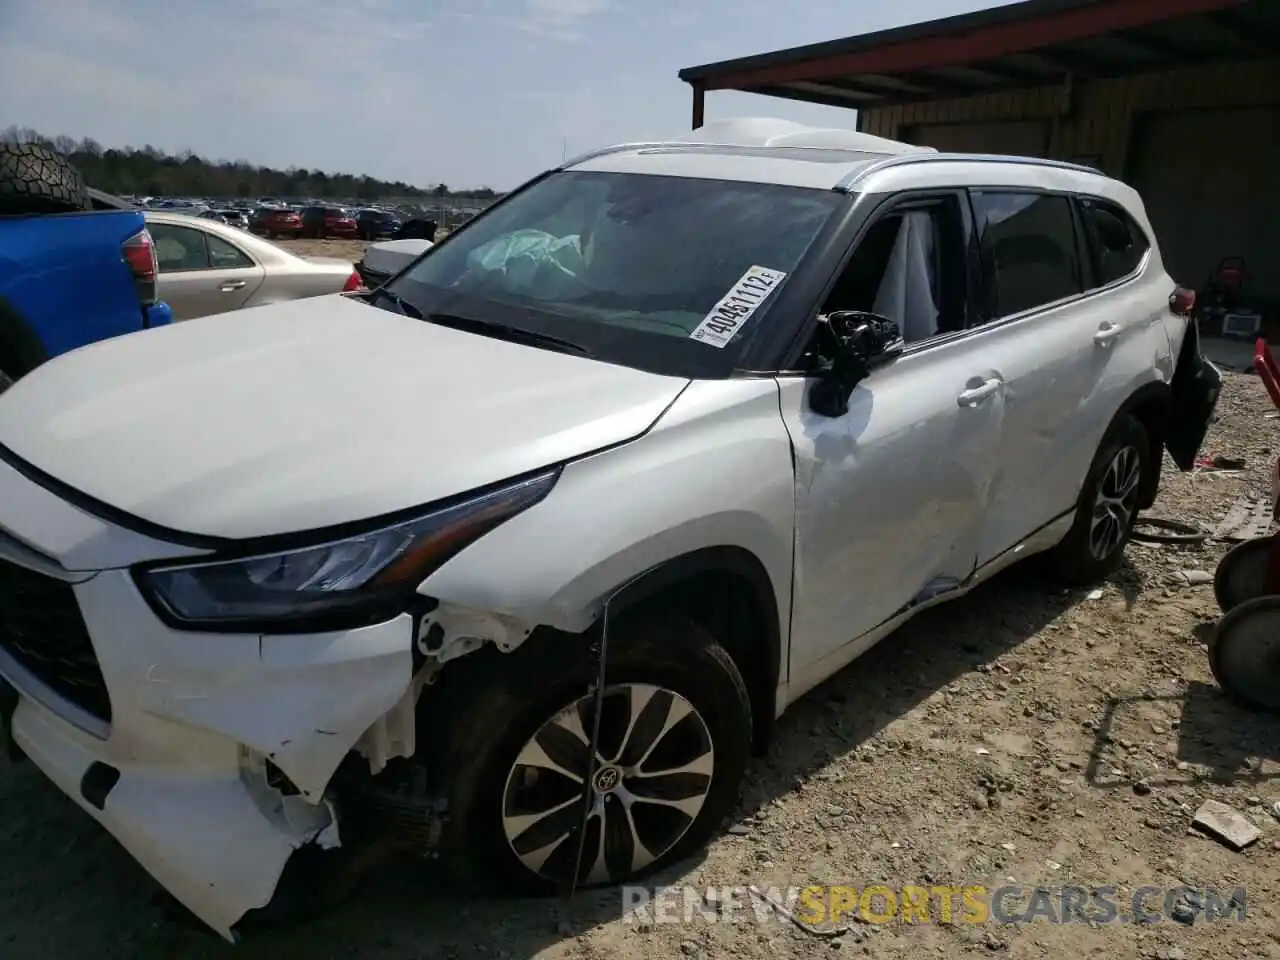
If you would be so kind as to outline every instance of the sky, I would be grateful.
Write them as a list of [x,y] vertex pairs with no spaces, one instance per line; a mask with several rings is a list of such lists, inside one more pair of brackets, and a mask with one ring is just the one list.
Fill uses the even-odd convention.
[[[613,143],[678,137],[690,129],[691,91],[676,75],[684,67],[877,30],[997,5],[996,0],[415,0],[0,0],[0,129],[14,124],[52,136],[92,137],[106,146],[154,146],[175,153],[187,148],[210,159],[370,175],[425,186],[512,188],[570,155]],[[854,127],[853,112],[732,91],[707,94],[706,120],[768,115],[824,126]]]

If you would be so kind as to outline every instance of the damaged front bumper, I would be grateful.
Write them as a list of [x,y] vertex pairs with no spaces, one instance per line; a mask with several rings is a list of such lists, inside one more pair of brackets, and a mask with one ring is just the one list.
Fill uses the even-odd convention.
[[[29,482],[0,465],[0,536],[12,549],[0,551],[0,677],[19,693],[7,723],[15,746],[111,834],[194,915],[229,940],[242,917],[269,904],[288,861],[300,847],[333,847],[343,842],[328,789],[335,772],[354,748],[384,760],[413,749],[413,730],[394,729],[398,716],[411,720],[413,619],[410,615],[352,630],[304,635],[204,634],[171,630],[157,619],[124,568],[57,576],[67,558],[81,560],[116,535],[107,524],[42,491],[19,487]],[[16,505],[37,500],[42,511],[34,524]],[[34,626],[26,618],[35,610],[42,619]]]

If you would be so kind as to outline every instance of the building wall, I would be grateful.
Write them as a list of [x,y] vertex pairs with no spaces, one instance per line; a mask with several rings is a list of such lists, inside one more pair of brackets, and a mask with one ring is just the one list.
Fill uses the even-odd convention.
[[1280,105],[1280,58],[1265,60],[1191,67],[1123,79],[1079,81],[1069,95],[1061,86],[914,103],[863,111],[859,127],[868,133],[896,139],[908,134],[914,125],[1039,120],[1051,124],[1049,156],[1099,163],[1107,174],[1125,176],[1134,121],[1144,112],[1199,108]]

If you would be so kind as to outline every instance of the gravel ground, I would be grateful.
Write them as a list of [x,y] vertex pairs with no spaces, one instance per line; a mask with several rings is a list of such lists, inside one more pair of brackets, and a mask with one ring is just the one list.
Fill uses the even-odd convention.
[[[786,923],[622,923],[618,892],[585,895],[574,901],[457,902],[405,865],[374,878],[349,905],[317,924],[246,940],[237,955],[262,960],[352,957],[374,960],[457,957],[582,958],[871,956],[889,958],[984,955],[1012,957],[1280,958],[1280,822],[1268,810],[1280,797],[1280,722],[1240,711],[1217,694],[1201,637],[1216,615],[1211,586],[1187,582],[1181,571],[1211,571],[1225,548],[1132,545],[1127,566],[1099,591],[1055,592],[1016,568],[959,602],[928,612],[810,695],[783,719],[770,755],[752,768],[739,821],[700,858],[661,880],[699,885],[910,884],[1070,884],[1119,887],[1121,901],[1142,885],[1247,888],[1245,922],[1072,925],[855,924],[842,936],[818,939]],[[150,880],[105,834],[28,767],[0,768],[0,954],[7,960],[208,958],[228,955],[220,940],[166,921]],[[1245,458],[1243,473],[1168,474],[1153,515],[1213,524],[1242,492],[1264,492],[1280,426],[1256,377],[1232,374],[1204,452]],[[1210,798],[1245,812],[1262,830],[1262,839],[1240,854],[1188,830],[1194,810]]]
[[279,245],[292,252],[304,256],[319,256],[346,259],[355,262],[361,259],[368,244],[364,241],[335,239],[300,239],[278,241]]
[[[300,239],[278,241],[281,246],[295,253],[305,256],[320,256],[347,259],[354,263],[362,258],[364,251],[369,244],[365,241],[334,239]],[[442,228],[437,234],[437,239],[443,239],[449,233]]]

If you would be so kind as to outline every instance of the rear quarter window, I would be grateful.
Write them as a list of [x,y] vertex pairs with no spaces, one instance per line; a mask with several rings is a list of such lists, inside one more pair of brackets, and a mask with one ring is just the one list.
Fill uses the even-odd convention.
[[1150,249],[1150,241],[1141,227],[1119,205],[1095,198],[1082,198],[1079,205],[1096,267],[1096,278],[1100,287],[1131,276],[1139,268]]

